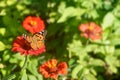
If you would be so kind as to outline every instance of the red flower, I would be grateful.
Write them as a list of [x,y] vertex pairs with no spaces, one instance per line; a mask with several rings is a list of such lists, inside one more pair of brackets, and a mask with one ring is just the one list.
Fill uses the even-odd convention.
[[56,80],[57,80],[58,76],[58,74],[61,74],[66,75],[67,73],[67,66],[66,62],[62,62],[57,65],[57,60],[55,59],[51,59],[53,60],[50,60],[42,65],[42,66],[39,67],[39,70],[45,78],[52,78]]
[[81,35],[82,36],[86,37],[84,38],[89,38],[93,40],[97,40],[101,39],[102,29],[100,26],[93,22],[89,22],[91,23],[82,24],[79,26],[79,30],[82,32]]
[[28,16],[28,18],[27,16],[23,22],[23,28],[32,33],[33,34],[41,31],[44,30],[45,26],[43,20],[40,20],[42,19],[38,17]]
[[42,48],[35,50],[30,47],[30,46],[22,36],[19,36],[14,40],[12,50],[14,52],[20,52],[21,54],[30,55],[36,55],[41,54],[41,53],[46,51],[45,48],[45,44]]

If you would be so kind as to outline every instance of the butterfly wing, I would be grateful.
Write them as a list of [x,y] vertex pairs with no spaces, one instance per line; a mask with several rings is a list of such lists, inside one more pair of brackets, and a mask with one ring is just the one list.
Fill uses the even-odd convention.
[[34,43],[35,41],[34,45],[36,45],[36,49],[37,49],[41,48],[44,44],[44,36],[42,34],[38,33],[37,33],[33,35]]
[[29,36],[25,34],[23,34],[23,38],[29,43],[32,43],[32,36]]
[[44,30],[38,33],[36,33],[32,36],[27,36],[25,33],[23,36],[26,41],[30,44],[31,48],[35,50],[40,49],[43,45],[44,47],[44,40],[47,33],[47,32],[48,31]]

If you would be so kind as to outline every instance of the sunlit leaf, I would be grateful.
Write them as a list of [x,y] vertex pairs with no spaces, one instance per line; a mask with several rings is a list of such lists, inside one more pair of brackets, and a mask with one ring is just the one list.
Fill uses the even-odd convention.
[[63,22],[67,20],[67,18],[72,17],[76,15],[77,11],[74,7],[70,7],[66,8],[62,13],[62,17],[61,15],[60,20],[59,18],[57,22],[59,23]]
[[97,80],[95,76],[89,73],[89,74],[84,75],[83,79],[88,80]]
[[107,56],[106,56],[105,60],[110,67],[110,68],[114,70],[111,71],[116,72],[117,71],[116,68],[117,65],[118,67],[119,61],[117,61],[117,58],[115,56],[109,55]]
[[112,12],[110,12],[106,14],[103,20],[102,26],[103,30],[107,28],[108,27],[112,26],[115,19],[115,17]]
[[92,68],[91,70],[90,68],[90,71],[95,77],[97,74],[96,70]]
[[37,78],[36,77],[32,75],[28,75],[28,79],[31,80],[37,80]]
[[114,10],[115,17],[116,16],[120,18],[120,5],[117,5]]
[[6,5],[5,1],[1,0],[3,1],[0,1],[0,7],[5,7]]
[[79,64],[80,65],[78,65],[73,69],[72,74],[73,79],[74,78],[78,78],[78,75],[79,71],[83,69],[83,66]]
[[115,49],[115,47],[113,46],[105,46],[105,49],[107,53],[112,53],[110,54],[114,53]]
[[104,6],[106,10],[108,10],[112,8],[112,4],[111,1],[104,1]]
[[15,80],[13,79],[17,76],[14,74],[10,74],[12,75],[9,75],[2,79],[3,80]]
[[58,12],[61,13],[65,10],[66,6],[66,3],[65,2],[61,2],[58,8]]
[[1,40],[0,42],[0,51],[3,51],[5,49],[5,45]]
[[77,40],[72,41],[74,42],[68,44],[68,48],[67,48],[69,51],[69,55],[70,57],[76,55],[77,56],[83,53],[84,53],[84,49],[83,49],[81,41]]
[[27,5],[32,3],[32,1],[30,0],[23,0],[24,3],[27,4]]
[[91,44],[86,46],[86,50],[87,52],[91,52],[95,50],[97,47],[98,49],[98,46],[94,44]]
[[42,75],[40,74],[37,75],[38,80],[44,80]]
[[18,4],[17,6],[16,4],[16,8],[20,11],[25,9],[25,5],[23,6],[22,4]]
[[6,29],[4,28],[0,28],[0,33],[3,37],[5,35]]
[[111,72],[112,70],[112,73],[117,73],[117,67],[111,65],[109,68]]
[[4,61],[8,61],[10,59],[10,55],[9,53],[8,55],[9,51],[4,51],[3,58]]
[[21,80],[28,80],[28,77],[25,70],[22,75]]
[[109,36],[111,30],[110,29],[112,28],[109,27],[105,29],[104,30],[102,34],[103,35],[102,38],[104,40],[106,40]]
[[90,59],[90,65],[95,66],[104,66],[105,65],[104,61],[103,61],[99,59]]
[[9,4],[9,6],[14,4],[16,1],[17,0],[7,0],[6,2],[8,6]]
[[29,71],[34,75],[38,75],[38,72],[37,69],[38,71],[37,66],[37,60],[31,60],[27,66]]

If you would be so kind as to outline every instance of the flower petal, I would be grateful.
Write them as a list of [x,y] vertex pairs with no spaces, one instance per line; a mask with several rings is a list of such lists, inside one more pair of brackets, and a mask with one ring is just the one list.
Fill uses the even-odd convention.
[[62,63],[58,64],[58,70],[59,74],[61,74],[66,75],[67,73],[67,67],[68,69],[66,62],[60,62]]
[[33,34],[41,31],[44,30],[45,27],[44,22],[40,17],[30,16],[29,16],[25,18],[23,22],[23,28],[32,33]]

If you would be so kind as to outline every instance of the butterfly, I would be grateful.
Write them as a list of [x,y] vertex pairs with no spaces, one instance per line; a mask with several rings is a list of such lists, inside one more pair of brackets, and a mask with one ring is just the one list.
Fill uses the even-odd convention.
[[33,50],[41,49],[40,48],[45,45],[44,44],[45,37],[47,33],[47,32],[48,31],[45,30],[41,31],[32,35],[33,36],[29,36],[25,34],[23,34],[23,37],[25,40],[30,46]]

